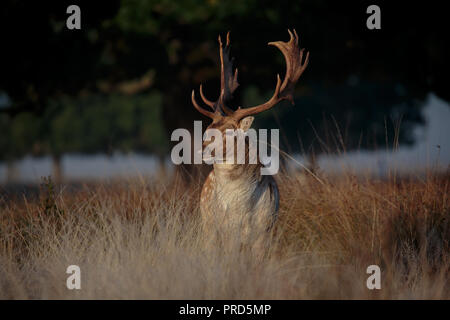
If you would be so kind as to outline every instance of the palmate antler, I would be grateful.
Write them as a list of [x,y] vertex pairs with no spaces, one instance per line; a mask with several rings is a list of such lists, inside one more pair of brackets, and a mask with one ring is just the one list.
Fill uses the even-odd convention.
[[221,65],[221,93],[217,101],[213,102],[206,99],[200,85],[200,94],[203,100],[214,112],[207,111],[199,106],[196,101],[194,90],[192,93],[192,101],[196,109],[201,113],[211,118],[221,116],[223,111],[228,116],[235,118],[236,120],[268,110],[283,100],[288,100],[294,105],[293,94],[295,85],[301,75],[307,67],[309,60],[309,51],[303,61],[304,48],[300,50],[298,42],[298,36],[294,28],[294,33],[288,30],[291,39],[287,42],[280,41],[267,43],[276,47],[283,53],[286,63],[286,74],[282,83],[279,75],[277,75],[277,84],[272,98],[263,104],[248,108],[238,108],[235,112],[225,105],[232,97],[233,93],[239,85],[237,79],[238,70],[236,69],[233,74],[232,60],[229,54],[230,49],[229,32],[227,35],[227,42],[224,50],[223,48],[220,36],[219,37]]
[[220,115],[224,112],[225,114],[230,115],[234,112],[231,109],[227,108],[225,104],[233,98],[233,94],[239,85],[237,80],[238,72],[236,68],[233,73],[233,63],[234,59],[230,56],[230,35],[228,31],[224,48],[222,42],[220,34],[218,38],[220,49],[221,75],[221,92],[217,101],[213,102],[206,98],[203,92],[202,85],[200,85],[200,95],[204,103],[210,107],[214,112],[210,112],[205,110],[199,106],[195,99],[195,93],[193,89],[192,93],[192,101],[196,109],[201,113],[211,118],[215,116]]

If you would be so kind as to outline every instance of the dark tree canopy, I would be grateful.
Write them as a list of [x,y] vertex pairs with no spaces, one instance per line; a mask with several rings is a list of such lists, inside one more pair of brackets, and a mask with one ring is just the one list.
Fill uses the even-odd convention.
[[[218,96],[219,78],[217,35],[231,31],[232,50],[239,73],[240,86],[235,97],[235,107],[259,102],[273,92],[277,73],[284,73],[283,59],[277,50],[266,45],[268,41],[287,40],[286,28],[295,28],[300,36],[301,45],[311,52],[310,63],[297,87],[295,107],[281,105],[257,119],[257,126],[280,127],[291,148],[300,148],[299,139],[306,150],[313,146],[316,152],[325,149],[324,143],[334,144],[329,127],[339,128],[348,147],[374,147],[392,136],[396,124],[401,119],[399,142],[412,143],[411,128],[423,122],[421,108],[428,93],[433,92],[446,101],[450,101],[446,77],[449,70],[449,42],[447,34],[445,10],[434,1],[419,6],[405,1],[380,1],[382,30],[367,30],[366,25],[368,1],[260,1],[127,0],[98,3],[93,1],[66,1],[36,2],[7,0],[2,3],[0,25],[4,46],[0,63],[0,91],[9,97],[12,106],[0,108],[1,113],[8,114],[6,121],[11,125],[12,117],[25,111],[54,125],[37,139],[53,146],[50,153],[81,152],[107,152],[111,149],[151,151],[159,148],[155,145],[149,147],[142,145],[154,143],[141,138],[138,131],[111,128],[118,123],[102,115],[101,109],[91,104],[110,105],[111,99],[118,101],[107,113],[118,111],[121,105],[139,103],[135,96],[159,93],[162,113],[155,112],[155,117],[162,117],[166,134],[179,127],[191,128],[195,119],[203,119],[190,104],[190,91],[203,83],[206,95],[213,100]],[[84,132],[74,132],[62,142],[54,136],[64,121],[54,119],[68,115],[74,120],[68,122],[74,125],[79,121],[101,124],[88,135]],[[66,30],[66,7],[77,3],[81,8],[82,30]],[[141,118],[132,116],[130,126],[145,126]],[[52,114],[53,101],[57,101],[60,110]],[[4,148],[19,156],[26,152]],[[35,145],[31,138],[26,138],[27,146]],[[85,96],[95,96],[87,104]],[[156,102],[150,108],[159,108]]]

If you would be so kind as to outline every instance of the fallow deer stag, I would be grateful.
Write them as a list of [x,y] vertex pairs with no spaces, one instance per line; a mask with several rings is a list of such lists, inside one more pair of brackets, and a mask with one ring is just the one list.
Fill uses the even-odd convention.
[[[259,225],[258,231],[267,230],[272,226],[276,219],[279,206],[279,192],[275,179],[270,175],[261,175],[260,170],[262,164],[259,158],[255,164],[246,163],[242,164],[215,163],[203,186],[200,201],[201,216],[204,222],[211,222],[221,227],[242,226],[246,229]],[[237,78],[238,73],[237,69],[233,71],[232,59],[230,55],[230,40],[228,32],[225,46],[223,46],[219,35],[221,74],[221,91],[218,99],[214,102],[206,99],[200,84],[200,95],[203,101],[212,111],[200,107],[195,98],[195,91],[192,92],[192,102],[195,108],[202,114],[212,119],[212,123],[206,129],[217,129],[225,135],[225,129],[231,129],[236,130],[241,129],[245,132],[249,129],[254,119],[252,116],[272,108],[282,100],[287,100],[294,104],[293,95],[295,84],[308,65],[309,53],[307,53],[303,62],[304,49],[299,49],[297,32],[288,30],[291,39],[287,42],[280,41],[267,43],[278,48],[284,56],[286,64],[286,72],[283,82],[277,74],[277,82],[274,93],[270,100],[260,105],[252,107],[232,109],[229,104],[233,94],[239,85]],[[248,147],[246,143],[245,147],[246,155],[244,159],[248,160]],[[207,141],[202,147],[207,147]]]

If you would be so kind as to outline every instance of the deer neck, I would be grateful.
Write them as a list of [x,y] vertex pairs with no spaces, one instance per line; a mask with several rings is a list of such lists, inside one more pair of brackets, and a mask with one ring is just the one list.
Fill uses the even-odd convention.
[[216,180],[216,182],[220,184],[235,183],[239,182],[244,183],[258,182],[261,178],[260,170],[262,166],[261,164],[227,164],[214,164],[214,173]]
[[[227,187],[226,183],[227,184],[237,185],[254,184],[260,181],[262,177],[260,171],[262,165],[258,156],[256,154],[256,161],[252,163],[248,143],[246,143],[245,146],[244,164],[230,163],[214,163],[214,174],[217,180],[217,184],[222,184],[222,187]],[[237,158],[234,158],[234,161],[237,161]]]
[[214,164],[213,186],[216,204],[220,207],[226,209],[228,213],[233,213],[252,212],[255,207],[258,203],[267,198],[267,188],[269,181],[266,176],[260,174],[260,169],[262,165],[258,164],[242,164],[238,165],[222,164]]

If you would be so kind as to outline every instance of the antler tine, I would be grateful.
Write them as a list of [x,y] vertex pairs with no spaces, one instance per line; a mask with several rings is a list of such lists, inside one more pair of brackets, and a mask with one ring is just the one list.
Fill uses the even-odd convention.
[[219,97],[218,104],[223,111],[224,111],[226,115],[231,116],[234,114],[234,111],[227,107],[225,103],[225,95],[223,91],[223,89]]
[[196,109],[203,114],[211,118],[217,114],[225,114],[230,116],[234,113],[232,109],[228,108],[226,104],[231,98],[234,92],[239,85],[237,80],[238,72],[236,68],[233,74],[233,60],[230,56],[230,32],[228,32],[226,38],[226,44],[224,48],[220,34],[218,38],[220,49],[221,81],[221,89],[219,97],[216,102],[211,101],[204,96],[202,83],[200,86],[200,95],[203,102],[211,108],[215,112],[209,112],[200,107],[195,100],[195,92],[192,93],[192,101]]
[[295,29],[293,29],[297,43],[298,43],[298,38],[299,38],[297,33]]
[[204,94],[202,88],[202,84],[200,84],[200,90],[199,88],[200,95],[204,103],[210,107],[214,112],[215,110],[215,103],[207,99]]
[[195,99],[195,92],[193,89],[191,99],[194,106],[200,113],[212,119],[213,117],[214,119],[214,113],[212,112],[210,112],[200,107]]
[[288,32],[290,36],[290,38],[289,42],[293,41],[294,40],[294,36],[290,30],[291,29],[287,29]]
[[223,46],[220,35],[218,39],[219,40],[220,52],[221,74],[221,91],[219,99],[220,106],[226,114],[230,115],[233,111],[224,104],[229,101],[232,97],[234,92],[239,85],[237,78],[238,76],[238,72],[237,67],[233,73],[233,61],[234,59],[230,57],[230,32],[227,32],[225,49]]
[[286,65],[286,73],[282,84],[278,75],[277,80],[277,85],[274,94],[270,100],[263,104],[249,108],[241,109],[237,110],[234,114],[236,118],[241,119],[247,116],[256,114],[262,112],[271,108],[281,101],[284,100],[288,100],[294,105],[293,97],[293,93],[295,85],[301,75],[307,67],[309,60],[309,51],[303,63],[303,57],[304,49],[299,50],[298,41],[298,36],[295,29],[293,34],[288,28],[288,32],[290,36],[290,40],[287,42],[279,41],[267,43],[276,47],[282,52],[285,59]]
[[269,100],[263,104],[254,107],[248,108],[239,108],[234,112],[233,116],[237,118],[237,119],[241,119],[247,116],[253,115],[267,110],[271,108],[281,101],[280,97],[280,89],[282,85],[281,80],[279,74],[277,74],[277,82],[274,94],[273,95],[270,100]]

